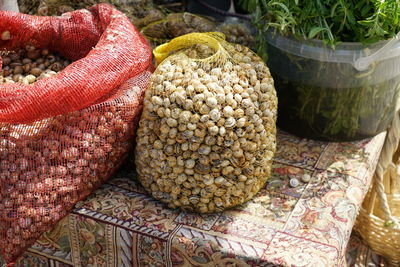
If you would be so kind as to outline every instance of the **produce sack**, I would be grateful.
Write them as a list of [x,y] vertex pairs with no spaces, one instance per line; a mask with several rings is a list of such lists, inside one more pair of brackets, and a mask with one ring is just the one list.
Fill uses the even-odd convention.
[[136,138],[137,143],[135,158],[140,182],[155,198],[168,204],[170,208],[180,207],[186,210],[205,213],[218,211],[241,204],[250,199],[263,187],[271,171],[271,165],[276,145],[277,97],[269,70],[261,59],[249,49],[240,45],[232,45],[224,40],[224,35],[217,33],[192,33],[174,39],[170,42],[155,49],[154,54],[160,64],[151,78],[150,86],[146,93],[143,113],[141,117]]
[[146,41],[123,14],[109,5],[100,4],[88,10],[81,10],[65,14],[61,17],[39,17],[9,12],[0,12],[0,49],[13,50],[30,45],[39,48],[47,48],[74,62],[55,76],[38,81],[30,85],[16,83],[0,85],[0,246],[1,256],[10,264],[43,233],[48,230],[72,209],[75,203],[84,198],[109,177],[122,162],[130,148],[134,132],[134,122],[140,113],[145,89],[148,85],[151,63],[151,49]]

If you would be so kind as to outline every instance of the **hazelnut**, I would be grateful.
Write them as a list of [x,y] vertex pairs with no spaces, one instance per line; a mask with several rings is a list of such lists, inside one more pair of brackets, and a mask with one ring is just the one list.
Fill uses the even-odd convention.
[[38,68],[34,68],[30,70],[30,74],[35,75],[33,76],[39,77],[42,73],[42,69]]
[[1,33],[1,40],[6,41],[11,39],[11,35],[9,31],[5,31]]

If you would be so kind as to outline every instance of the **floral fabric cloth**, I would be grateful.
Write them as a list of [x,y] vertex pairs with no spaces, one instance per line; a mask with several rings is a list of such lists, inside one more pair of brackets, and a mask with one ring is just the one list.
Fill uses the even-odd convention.
[[[363,199],[369,187],[385,137],[384,132],[372,139],[348,143],[328,143],[301,139],[280,131],[278,135],[277,153],[274,160],[273,173],[266,185],[254,199],[242,205],[222,213],[203,215],[168,209],[161,203],[151,198],[135,180],[135,174],[123,170],[84,201],[80,202],[71,213],[56,225],[53,230],[46,233],[29,250],[16,266],[93,267],[107,266],[114,267],[143,266],[163,267],[168,266],[278,266],[347,266],[358,266],[363,261],[370,266],[380,266],[381,259],[372,253],[354,236],[349,243],[354,222]],[[298,179],[299,185],[293,188],[289,183],[292,178]]]

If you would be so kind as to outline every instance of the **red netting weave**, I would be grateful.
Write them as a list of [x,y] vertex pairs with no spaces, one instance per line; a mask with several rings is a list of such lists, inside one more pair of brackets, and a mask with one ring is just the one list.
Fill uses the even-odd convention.
[[5,41],[0,40],[0,49],[13,50],[30,44],[38,48],[47,48],[71,60],[76,60],[55,76],[38,81],[32,85],[14,84],[0,84],[0,253],[7,262],[12,262],[44,232],[48,230],[60,219],[67,214],[77,202],[87,196],[116,170],[130,150],[135,129],[143,101],[143,95],[149,81],[151,64],[151,49],[147,42],[133,26],[126,16],[109,5],[101,4],[87,10],[80,10],[65,14],[60,17],[39,17],[9,12],[0,12],[0,32],[9,31],[12,39]]

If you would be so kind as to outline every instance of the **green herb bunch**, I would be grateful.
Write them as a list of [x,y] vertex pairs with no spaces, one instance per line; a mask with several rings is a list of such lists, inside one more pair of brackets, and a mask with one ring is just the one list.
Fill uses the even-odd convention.
[[[258,30],[256,40],[257,52],[267,62],[275,81],[279,99],[279,109],[278,125],[285,129],[304,136],[326,140],[343,141],[369,137],[385,129],[393,117],[397,98],[400,92],[400,75],[392,74],[398,67],[399,57],[375,62],[364,72],[357,71],[352,64],[341,62],[329,62],[321,61],[317,58],[308,58],[296,55],[269,44],[267,37],[275,38],[269,31],[286,36],[293,36],[299,39],[317,39],[324,42],[328,50],[342,42],[360,42],[366,45],[394,37],[400,30],[400,0],[241,0],[243,7],[252,13],[253,23]],[[367,47],[364,53],[369,53]]]
[[241,0],[243,7],[253,14],[253,21],[260,31],[264,31],[272,27],[283,35],[291,34],[299,38],[310,39],[314,38],[325,41],[328,44],[334,45],[339,42],[360,42],[367,44],[390,38],[397,34],[400,30],[400,0]]

